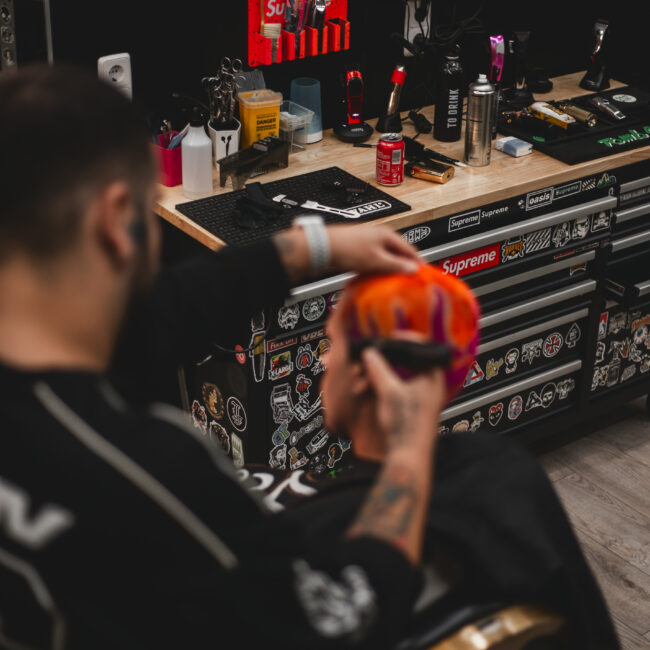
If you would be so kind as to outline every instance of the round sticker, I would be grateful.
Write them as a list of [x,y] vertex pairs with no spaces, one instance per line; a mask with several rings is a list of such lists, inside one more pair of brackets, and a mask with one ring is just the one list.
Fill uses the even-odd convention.
[[246,355],[242,346],[240,345],[236,345],[234,349],[238,352],[235,355],[236,360],[242,365],[246,365]]
[[331,312],[337,308],[337,304],[340,299],[342,294],[342,290],[338,290],[331,294],[328,298],[328,307]]
[[242,432],[247,428],[247,418],[246,413],[242,404],[236,397],[230,397],[227,402],[228,417],[232,425],[237,431]]
[[517,419],[521,415],[523,408],[523,399],[519,394],[511,399],[508,409],[508,419],[513,421]]
[[628,103],[634,103],[638,100],[634,96],[627,94],[616,94],[612,96],[612,99],[617,102]]
[[214,419],[218,420],[222,419],[224,412],[224,404],[222,395],[220,390],[214,383],[204,382],[201,389],[202,399],[204,405],[207,410]]
[[313,322],[321,318],[326,309],[326,302],[322,295],[305,301],[302,310],[303,317],[309,322]]

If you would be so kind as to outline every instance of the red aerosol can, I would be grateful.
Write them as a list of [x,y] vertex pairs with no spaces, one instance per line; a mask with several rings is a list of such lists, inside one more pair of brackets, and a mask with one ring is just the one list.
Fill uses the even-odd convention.
[[403,182],[404,174],[404,155],[405,145],[402,136],[396,133],[386,133],[381,136],[377,148],[377,156],[376,175],[378,183],[385,186],[395,186],[399,185]]

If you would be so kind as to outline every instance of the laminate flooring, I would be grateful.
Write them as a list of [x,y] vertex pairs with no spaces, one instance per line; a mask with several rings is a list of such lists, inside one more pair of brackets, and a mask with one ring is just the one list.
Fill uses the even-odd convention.
[[643,398],[618,407],[596,425],[588,425],[587,434],[580,439],[541,455],[540,459],[569,515],[588,561],[600,585],[613,616],[624,650],[650,650],[650,420],[647,415]]

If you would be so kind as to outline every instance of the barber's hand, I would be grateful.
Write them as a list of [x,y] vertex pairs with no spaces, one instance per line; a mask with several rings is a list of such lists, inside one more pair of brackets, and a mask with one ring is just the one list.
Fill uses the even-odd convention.
[[376,420],[380,430],[376,432],[384,438],[388,453],[400,449],[410,449],[417,452],[428,453],[433,447],[438,436],[439,416],[445,401],[445,380],[443,371],[438,368],[405,381],[398,376],[380,352],[372,348],[367,348],[361,353],[365,373],[376,396]]
[[396,233],[386,226],[373,226],[369,225],[355,226],[340,225],[327,227],[330,242],[331,256],[331,271],[336,272],[346,272],[350,271],[363,274],[400,273],[415,273],[420,263],[419,257],[416,249],[405,241]]

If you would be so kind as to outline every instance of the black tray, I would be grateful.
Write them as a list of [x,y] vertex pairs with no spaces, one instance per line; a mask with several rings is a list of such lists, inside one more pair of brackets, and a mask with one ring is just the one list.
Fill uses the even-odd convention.
[[[579,124],[571,125],[568,130],[533,118],[507,124],[503,120],[499,120],[498,131],[503,134],[516,137],[531,143],[538,150],[567,164],[571,165],[650,145],[650,92],[646,88],[639,86],[631,86],[575,97],[567,100],[593,112],[598,117],[598,124],[592,128]],[[627,116],[625,120],[617,121],[606,116],[585,100],[596,95],[607,98]],[[637,99],[634,103],[616,101],[612,97],[616,95],[629,95]]]
[[[363,202],[358,206],[350,206],[345,204],[339,192],[326,189],[322,186],[337,181],[353,187],[366,186],[365,182],[337,167],[331,167],[325,169],[264,184],[262,189],[269,200],[280,193],[299,201],[314,200],[329,206],[348,210],[363,209],[365,214],[356,219],[348,219],[325,213],[322,215],[326,223],[331,224],[365,222],[408,211],[411,207],[369,184],[363,196]],[[250,243],[266,238],[276,232],[287,228],[291,225],[292,216],[282,217],[255,229],[244,229],[236,224],[232,215],[237,200],[246,193],[245,189],[177,205],[176,209],[189,218],[230,245],[238,245]]]

